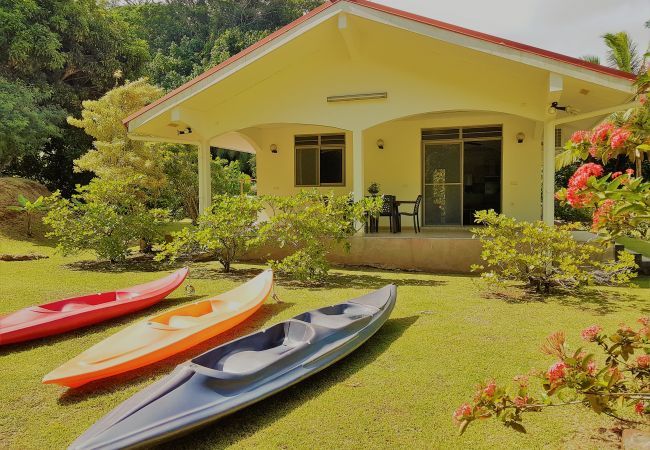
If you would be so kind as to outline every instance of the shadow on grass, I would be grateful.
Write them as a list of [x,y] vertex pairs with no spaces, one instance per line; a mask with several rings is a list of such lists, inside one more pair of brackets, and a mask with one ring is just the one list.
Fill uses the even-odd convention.
[[157,313],[170,308],[179,306],[184,303],[188,303],[202,298],[202,296],[196,295],[173,298],[167,298],[152,306],[123,316],[117,317],[98,323],[59,334],[18,343],[5,345],[0,348],[0,357],[6,354],[32,350],[37,347],[55,345],[63,341],[89,335],[90,334],[101,333],[112,327],[118,327],[140,319]]
[[309,401],[335,386],[344,382],[357,372],[373,362],[387,350],[387,348],[421,317],[416,315],[402,318],[389,319],[375,335],[350,355],[330,367],[283,391],[218,421],[184,437],[155,447],[162,450],[169,450],[182,448],[193,449],[208,448],[213,449],[236,445],[238,441],[254,434],[270,425],[304,403]]
[[287,303],[266,303],[249,319],[235,327],[198,345],[156,363],[108,378],[91,382],[77,388],[71,388],[64,392],[57,402],[62,405],[72,404],[102,395],[149,380],[160,375],[169,373],[174,367],[207,351],[224,343],[257,330],[268,320],[295,304]]
[[589,310],[601,315],[615,313],[624,308],[634,308],[645,313],[650,312],[650,304],[642,299],[636,292],[636,288],[627,288],[622,292],[615,292],[607,290],[591,288],[586,288],[568,292],[557,292],[546,295],[522,288],[509,288],[497,290],[485,290],[482,294],[484,298],[501,300],[507,303],[518,304],[531,302],[548,303],[554,302],[564,306],[575,307],[582,310]]
[[177,269],[188,265],[188,261],[177,261],[173,264],[166,261],[154,261],[154,255],[146,254],[138,254],[127,258],[123,261],[116,262],[112,262],[105,260],[85,260],[72,262],[64,265],[63,267],[70,270],[98,272],[118,273],[127,272],[152,272],[165,271]]
[[[369,289],[378,289],[391,283],[401,286],[442,286],[447,282],[433,280],[429,277],[425,278],[412,277],[410,272],[393,271],[374,269],[361,268],[357,270],[345,269],[337,269],[329,273],[324,282],[316,284],[297,281],[283,274],[274,274],[277,284],[288,289],[301,289],[320,290],[344,288]],[[246,281],[255,276],[268,267],[260,264],[253,267],[234,269],[229,274],[217,269],[204,266],[191,268],[191,279],[226,279],[238,282]]]

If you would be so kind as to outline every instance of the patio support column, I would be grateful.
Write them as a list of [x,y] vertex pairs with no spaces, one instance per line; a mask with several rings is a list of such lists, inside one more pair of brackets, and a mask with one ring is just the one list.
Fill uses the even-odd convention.
[[353,154],[353,193],[354,199],[358,201],[364,197],[364,160],[363,137],[363,131],[359,129],[360,130],[353,130],[352,134]]
[[201,141],[198,145],[198,167],[199,189],[199,214],[202,214],[211,204],[212,195],[211,192],[211,161],[210,146],[208,141]]
[[543,191],[542,210],[543,221],[549,225],[554,225],[554,208],[555,186],[555,125],[554,121],[544,122],[543,145]]

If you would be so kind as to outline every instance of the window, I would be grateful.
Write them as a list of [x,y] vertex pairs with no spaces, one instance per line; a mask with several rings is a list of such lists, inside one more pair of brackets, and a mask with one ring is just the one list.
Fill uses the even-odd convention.
[[295,186],[327,186],[344,185],[345,159],[345,134],[328,134],[324,135],[295,136]]

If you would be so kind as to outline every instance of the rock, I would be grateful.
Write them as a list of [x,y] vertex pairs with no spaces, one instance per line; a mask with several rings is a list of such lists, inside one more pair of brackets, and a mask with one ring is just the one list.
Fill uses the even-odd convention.
[[627,450],[650,450],[650,432],[643,431],[631,429],[625,429],[622,434],[623,448]]

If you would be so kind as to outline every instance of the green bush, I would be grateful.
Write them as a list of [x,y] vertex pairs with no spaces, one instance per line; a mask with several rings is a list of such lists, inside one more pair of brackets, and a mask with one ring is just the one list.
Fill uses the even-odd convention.
[[197,221],[197,225],[189,226],[178,232],[172,233],[172,241],[164,246],[162,251],[156,258],[160,260],[167,259],[174,260],[179,257],[202,254],[219,262],[226,272],[230,271],[232,263],[245,252],[261,243],[258,234],[258,215],[263,208],[259,198],[251,196],[222,194],[214,196],[210,210],[200,216]]
[[83,250],[91,250],[100,258],[115,262],[125,259],[130,253],[129,247],[139,239],[153,244],[162,238],[162,226],[167,220],[167,211],[159,209],[147,209],[142,200],[143,195],[133,180],[110,180],[95,178],[86,186],[76,188],[79,192],[70,199],[62,199],[58,191],[46,199],[51,208],[43,220],[53,230],[46,235],[57,240],[57,249],[66,254],[73,254]]
[[572,289],[587,285],[598,284],[618,285],[627,283],[635,276],[634,269],[636,267],[630,254],[623,252],[617,262],[602,261],[604,248],[595,244],[587,244],[576,242],[571,233],[572,226],[550,226],[540,221],[532,223],[513,219],[490,210],[476,212],[476,222],[485,226],[476,228],[472,231],[481,241],[483,247],[481,255],[485,265],[476,265],[471,269],[482,272],[482,277],[492,284],[500,284],[507,281],[521,282],[541,293],[547,293],[554,289]]
[[352,202],[350,196],[337,196],[331,193],[327,197],[315,190],[311,191],[302,191],[295,196],[285,197],[266,196],[264,199],[272,213],[268,221],[263,224],[260,231],[263,240],[283,248],[287,247],[293,250],[289,256],[279,261],[270,261],[271,267],[301,281],[320,282],[325,278],[330,268],[326,256],[335,246],[342,245],[347,251],[350,245],[348,239],[357,231],[357,227],[365,222],[365,214],[369,211],[375,215],[381,207],[381,199],[365,199],[359,202]]

